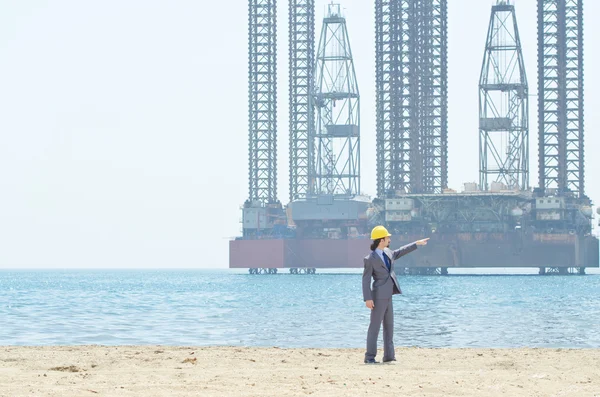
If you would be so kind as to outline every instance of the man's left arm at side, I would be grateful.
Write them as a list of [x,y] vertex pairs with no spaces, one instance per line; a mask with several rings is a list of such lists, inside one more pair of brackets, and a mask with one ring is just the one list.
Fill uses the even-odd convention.
[[371,262],[366,258],[364,258],[364,269],[362,279],[362,283],[363,297],[365,302],[371,300],[372,300],[372,292],[370,287],[372,276],[373,270]]

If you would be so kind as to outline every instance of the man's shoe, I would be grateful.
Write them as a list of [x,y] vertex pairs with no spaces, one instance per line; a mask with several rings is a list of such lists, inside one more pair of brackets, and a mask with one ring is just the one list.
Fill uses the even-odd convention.
[[374,359],[365,359],[364,362],[366,364],[378,364],[379,362]]
[[390,359],[383,359],[383,362],[387,362],[396,361],[396,359],[394,358]]

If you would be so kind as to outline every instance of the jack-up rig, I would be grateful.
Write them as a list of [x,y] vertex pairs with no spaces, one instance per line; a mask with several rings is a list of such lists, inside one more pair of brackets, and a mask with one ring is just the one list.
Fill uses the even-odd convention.
[[447,61],[447,0],[375,0],[377,196],[373,201],[360,193],[360,98],[346,21],[337,4],[330,4],[322,25],[319,43],[315,50],[315,0],[289,0],[289,106],[290,120],[289,203],[284,207],[277,198],[276,174],[277,104],[276,0],[249,0],[249,196],[243,207],[242,236],[230,242],[230,268],[248,268],[251,274],[275,273],[285,267],[291,274],[314,273],[317,268],[360,268],[370,243],[368,232],[374,225],[383,224],[391,231],[394,246],[429,236],[431,243],[404,259],[398,273],[413,274],[448,274],[448,268],[492,267],[537,267],[540,274],[584,274],[587,267],[599,267],[599,241],[592,233],[592,202],[584,193],[583,84],[583,0],[538,0],[538,97],[539,187],[530,188],[529,167],[529,92],[514,4],[500,0],[492,7],[479,83],[479,182],[465,183],[462,193],[448,188]]

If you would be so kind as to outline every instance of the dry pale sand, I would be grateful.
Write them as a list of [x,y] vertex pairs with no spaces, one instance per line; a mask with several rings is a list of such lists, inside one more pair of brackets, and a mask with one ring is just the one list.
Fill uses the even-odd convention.
[[24,347],[0,346],[0,396],[207,396],[278,396],[295,395],[346,396],[383,394],[402,396],[600,396],[600,350],[536,349],[430,349],[408,348],[397,349],[397,362],[373,365],[362,364],[363,349],[291,349],[269,348],[133,346],[107,347],[101,346]]

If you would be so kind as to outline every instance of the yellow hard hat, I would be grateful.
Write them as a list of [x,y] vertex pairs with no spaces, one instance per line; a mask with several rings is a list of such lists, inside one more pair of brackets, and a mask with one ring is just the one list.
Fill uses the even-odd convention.
[[380,225],[373,228],[371,234],[371,240],[375,240],[387,237],[391,235],[385,227],[381,225]]

